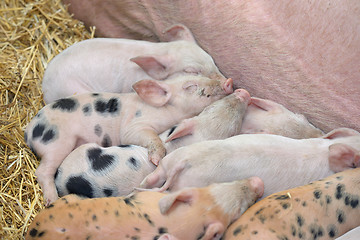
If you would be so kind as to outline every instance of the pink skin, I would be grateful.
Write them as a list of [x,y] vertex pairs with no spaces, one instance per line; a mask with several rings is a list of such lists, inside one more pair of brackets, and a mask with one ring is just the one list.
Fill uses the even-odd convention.
[[230,223],[239,218],[243,212],[257,200],[262,195],[264,188],[262,180],[256,176],[243,180],[219,184],[214,184],[204,188],[188,188],[169,194],[154,192],[140,192],[131,194],[126,197],[110,198],[82,199],[73,195],[69,195],[57,201],[50,207],[42,210],[35,218],[31,224],[25,238],[26,240],[43,239],[84,239],[88,238],[108,240],[113,239],[195,239],[210,240],[219,240]]
[[258,176],[264,180],[265,186],[264,196],[286,189],[306,184],[310,182],[330,175],[336,172],[360,166],[360,133],[352,129],[343,128],[333,130],[321,138],[301,139],[293,139],[275,135],[263,134],[243,134],[222,140],[204,141],[177,149],[164,157],[157,168],[142,181],[139,187],[160,191],[170,190],[175,191],[184,187],[201,187],[216,182],[232,181],[250,176]]
[[258,202],[247,210],[243,215],[228,228],[223,239],[226,240],[237,240],[244,239],[253,240],[264,239],[268,240],[289,239],[331,239],[352,240],[359,239],[359,228],[355,229],[346,236],[340,237],[341,235],[354,228],[360,226],[360,184],[360,168],[344,171],[330,176],[319,181],[312,182],[311,184],[298,187],[273,194]]
[[175,129],[170,129],[161,134],[160,137],[165,143],[165,147],[167,151],[167,154],[180,147],[188,145],[197,142],[216,139],[222,139],[233,136],[239,133],[246,110],[251,101],[249,93],[243,89],[236,89],[234,93],[215,102],[207,107],[198,115],[192,118],[186,119],[177,124]]
[[246,111],[239,134],[263,133],[270,134],[274,134],[297,139],[319,137],[325,134],[321,130],[313,126],[303,115],[294,113],[290,111],[283,106],[279,104],[269,100],[253,97],[250,104]]
[[185,146],[193,143],[207,140],[222,139],[240,134],[273,134],[298,139],[319,137],[325,134],[322,131],[313,126],[303,115],[294,113],[279,104],[269,100],[251,97],[247,91],[243,89],[236,89],[233,94],[214,103],[206,108],[199,115],[189,119],[184,120],[172,128],[161,134],[160,137],[164,142],[168,153],[182,146]]
[[247,89],[251,95],[277,102],[283,105],[291,111],[304,114],[313,124],[326,132],[339,127],[353,128],[360,131],[360,106],[357,99],[360,91],[360,30],[360,2],[356,0],[341,2],[324,0],[312,1],[288,1],[282,0],[274,2],[265,0],[245,1],[213,1],[205,0],[193,1],[143,0],[139,1],[63,0],[64,3],[71,3],[68,9],[88,26],[96,25],[96,36],[117,37],[155,41],[165,41],[169,40],[164,30],[176,23],[182,23],[190,29],[199,45],[213,57],[221,72],[226,76],[234,79],[235,87]]
[[176,25],[168,29],[169,34],[174,36],[171,42],[153,43],[153,42],[124,39],[96,38],[79,42],[69,47],[52,59],[46,69],[42,83],[42,87],[45,102],[50,103],[57,99],[77,94],[88,92],[111,92],[116,93],[131,92],[133,83],[143,79],[154,79],[161,80],[180,75],[201,75],[212,78],[218,77],[220,79],[226,80],[219,71],[210,55],[200,48],[191,36],[185,41],[177,41],[177,31],[184,31],[183,25]]
[[[44,193],[44,197],[47,204],[56,200],[58,196],[55,188],[54,177],[56,170],[68,154],[79,145],[91,142],[104,146],[108,145],[131,144],[139,145],[147,148],[149,160],[157,165],[160,160],[165,156],[166,151],[158,134],[183,119],[197,114],[210,104],[232,92],[232,79],[228,80],[225,85],[221,85],[220,81],[198,76],[184,76],[165,81],[143,80],[132,85],[136,93],[119,94],[111,93],[102,93],[97,96],[90,94],[83,94],[71,97],[76,103],[73,111],[67,111],[55,108],[61,101],[46,105],[29,124],[25,131],[27,143],[41,158],[41,162],[36,171],[36,175]],[[98,111],[98,102],[101,108],[109,111]],[[44,143],[43,139],[52,136],[49,141]],[[100,125],[100,135],[96,130]],[[108,109],[114,109],[113,113]]]

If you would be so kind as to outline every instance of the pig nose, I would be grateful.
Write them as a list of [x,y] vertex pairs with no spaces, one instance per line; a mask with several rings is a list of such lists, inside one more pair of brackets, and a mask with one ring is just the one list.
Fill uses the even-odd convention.
[[250,184],[252,188],[255,192],[257,194],[258,198],[262,197],[262,196],[264,192],[264,183],[262,179],[256,176],[252,177],[250,177],[249,180]]
[[233,92],[233,80],[230,78],[224,80],[220,80],[221,85],[223,86],[224,91],[228,94],[234,93]]
[[234,91],[234,95],[237,96],[235,97],[243,101],[247,101],[247,102],[249,105],[251,101],[251,97],[249,93],[244,89],[237,89]]

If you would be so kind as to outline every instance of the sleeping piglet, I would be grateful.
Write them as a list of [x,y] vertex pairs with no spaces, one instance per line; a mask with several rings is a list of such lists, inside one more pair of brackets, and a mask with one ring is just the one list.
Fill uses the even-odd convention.
[[324,134],[321,130],[313,126],[302,114],[294,113],[290,111],[282,105],[270,100],[253,97],[251,99],[251,103],[248,107],[243,120],[241,129],[239,134],[262,133],[279,135],[291,138],[299,139],[319,137]]
[[42,83],[43,96],[46,103],[50,103],[57,99],[87,92],[104,92],[123,93],[132,91],[131,86],[136,82],[143,79],[151,79],[162,80],[177,75],[194,75],[198,74],[208,77],[217,77],[225,79],[216,66],[211,56],[198,46],[195,41],[190,30],[181,24],[176,24],[163,33],[175,41],[158,43],[145,41],[126,39],[102,38],[98,38],[81,41],[69,47],[56,56],[50,62],[45,71]]
[[158,135],[181,120],[195,115],[202,111],[206,106],[232,92],[232,80],[228,79],[223,85],[217,80],[199,76],[181,76],[164,81],[143,80],[132,85],[136,93],[125,93],[121,94],[109,93],[87,93],[57,100],[53,103],[45,106],[31,121],[25,131],[24,137],[29,147],[42,159],[36,173],[39,183],[43,190],[47,203],[57,200],[57,194],[54,182],[54,174],[66,156],[74,149],[84,143],[94,142],[104,147],[125,144],[134,144],[148,148],[149,159],[156,165],[165,154],[165,149]]
[[180,147],[207,140],[224,139],[235,135],[239,133],[241,128],[243,119],[247,108],[251,101],[249,93],[243,89],[236,89],[233,93],[215,102],[208,106],[198,115],[194,117],[182,120],[179,124],[161,134],[160,137],[165,143],[167,154]]
[[215,102],[206,108],[197,116],[183,120],[177,125],[161,134],[160,137],[164,142],[168,153],[180,147],[194,143],[207,140],[224,139],[239,134],[260,133],[280,135],[297,139],[319,137],[325,133],[313,126],[303,115],[294,113],[279,104],[269,100],[254,97],[250,97],[249,93],[243,89],[237,89],[233,94]]
[[[135,187],[139,187],[142,180],[155,169],[155,165],[148,161],[147,151],[143,147],[132,145],[126,145],[107,147],[102,147],[94,143],[87,143],[75,149],[67,156],[59,167],[54,180],[60,197],[71,193],[92,198],[95,197],[124,196],[132,192]],[[207,120],[211,117],[212,122],[208,122],[209,128],[197,132],[190,136],[184,137],[179,141],[175,140],[165,144],[166,152],[169,153],[177,147],[177,142],[181,143],[181,147],[186,144],[187,138],[191,143],[194,141],[201,141],[207,139],[225,138],[233,135],[234,131],[238,131],[241,126],[241,121],[247,106],[250,100],[250,96],[246,90],[240,89],[236,89],[234,93],[216,101],[207,107],[197,116],[188,120],[200,122]],[[221,120],[226,115],[226,120]]]
[[71,152],[64,160],[58,169],[55,175],[55,182],[56,188],[60,197],[70,194],[75,194],[86,197],[93,198],[98,197],[121,196],[125,196],[131,193],[135,187],[138,187],[142,180],[155,169],[156,166],[148,160],[147,149],[143,147],[134,145],[123,145],[107,147],[102,147],[95,143],[88,143],[80,146]]
[[216,184],[203,188],[188,188],[169,194],[157,192],[143,192],[133,193],[125,197],[117,197],[86,199],[82,199],[74,195],[69,195],[58,200],[38,214],[30,225],[25,240],[38,239],[101,239],[105,240],[112,239],[184,239],[220,240],[224,232],[231,222],[235,221],[238,217],[262,195],[264,188],[262,180],[256,176],[243,180],[226,183]]
[[264,134],[242,134],[223,140],[204,141],[183,147],[176,150],[164,157],[157,168],[143,180],[140,186],[144,188],[152,188],[161,187],[153,190],[162,191],[168,190],[173,191],[186,187],[201,187],[216,182],[222,182],[245,178],[251,176],[258,176],[263,179],[265,186],[264,196],[286,189],[306,184],[310,182],[346,169],[360,166],[360,133],[351,129],[341,128],[332,131],[320,138],[302,139],[294,139],[276,135]]

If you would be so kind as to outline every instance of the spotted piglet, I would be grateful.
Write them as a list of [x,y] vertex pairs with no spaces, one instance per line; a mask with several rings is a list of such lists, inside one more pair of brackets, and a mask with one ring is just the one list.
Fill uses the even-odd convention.
[[265,239],[269,240],[290,239],[335,239],[350,230],[360,225],[360,169],[358,169],[349,170],[338,173],[318,181],[306,185],[273,194],[255,204],[250,208],[236,221],[232,224],[226,232],[224,240],[247,239]]
[[123,93],[132,91],[131,86],[136,82],[143,79],[151,79],[161,80],[178,75],[191,75],[200,74],[207,77],[217,77],[225,79],[216,66],[211,56],[198,46],[189,29],[183,25],[177,24],[166,30],[164,34],[173,41],[169,42],[152,42],[128,39],[102,38],[95,38],[79,42],[66,49],[51,60],[45,71],[42,83],[42,88],[45,102],[50,103],[58,99],[76,94],[88,92],[104,92]]
[[206,106],[232,92],[232,80],[228,79],[223,85],[217,80],[199,76],[182,76],[163,81],[143,80],[132,85],[136,93],[126,93],[122,94],[108,93],[95,94],[91,93],[78,95],[58,100],[51,104],[44,106],[26,128],[24,136],[29,147],[41,158],[41,162],[36,172],[37,177],[44,193],[45,200],[49,203],[57,199],[57,194],[54,182],[54,176],[57,169],[68,154],[74,149],[82,144],[91,142],[96,143],[104,147],[125,144],[132,144],[147,147],[149,159],[156,165],[165,154],[165,149],[158,135],[181,120],[195,115],[202,111]]
[[169,194],[157,192],[137,192],[125,197],[98,198],[92,199],[82,199],[74,195],[69,195],[58,200],[47,208],[41,211],[34,219],[28,229],[25,240],[38,239],[104,239],[181,239],[185,240],[196,239],[220,239],[231,222],[235,220],[262,195],[264,188],[262,180],[256,176],[251,178],[229,183],[216,184],[203,188],[188,188]]
[[154,170],[156,166],[148,160],[147,148],[134,145],[124,145],[108,147],[101,147],[95,143],[89,143],[80,146],[70,153],[64,160],[60,167],[59,167],[55,176],[55,183],[59,196],[67,195],[72,193],[91,198],[96,197],[125,196],[132,192],[141,182],[146,176]]

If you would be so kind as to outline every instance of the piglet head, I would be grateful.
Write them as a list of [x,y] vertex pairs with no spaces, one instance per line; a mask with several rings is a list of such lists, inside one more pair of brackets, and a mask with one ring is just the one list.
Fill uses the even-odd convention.
[[[194,217],[204,216],[203,223],[206,230],[203,239],[220,239],[228,225],[235,220],[249,207],[259,198],[263,195],[264,189],[263,181],[257,177],[252,177],[247,179],[226,183],[221,183],[213,184],[207,187],[201,188],[186,188],[169,194],[163,197],[159,200],[159,208],[161,213],[165,215],[180,212],[189,215],[189,218]],[[197,215],[192,217],[191,214]]]
[[343,171],[347,169],[352,168],[360,167],[360,133],[355,130],[347,128],[339,128],[331,131],[323,136],[324,139],[328,139],[334,143],[329,146],[329,157],[328,155],[329,162],[329,166],[332,171],[337,172]]
[[233,221],[240,217],[250,206],[254,204],[256,200],[263,196],[264,190],[264,184],[262,180],[258,177],[253,176],[249,178],[231,182],[227,183],[216,184],[210,185],[210,191],[216,202],[221,208],[224,212],[230,216],[231,221]]
[[211,79],[207,77],[201,76],[179,76],[165,81],[167,84],[171,85],[172,93],[172,97],[169,102],[169,104],[177,108],[179,113],[186,113],[187,116],[182,116],[182,118],[196,115],[200,113],[205,107],[209,105],[215,101],[220,99],[232,92],[232,80],[228,79],[225,83],[225,85],[220,81],[216,79]]

